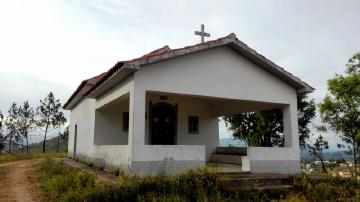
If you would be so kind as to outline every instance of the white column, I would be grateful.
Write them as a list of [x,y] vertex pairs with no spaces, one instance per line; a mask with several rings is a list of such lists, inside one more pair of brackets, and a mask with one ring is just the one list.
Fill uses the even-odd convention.
[[295,103],[288,105],[282,109],[283,113],[284,136],[285,140],[284,147],[290,147],[299,148],[299,139],[298,128],[297,109],[297,105],[298,104]]
[[139,155],[141,155],[142,150],[141,147],[145,145],[145,91],[140,90],[136,90],[134,87],[133,89],[130,93],[129,104],[129,138],[130,160],[133,161],[137,159]]

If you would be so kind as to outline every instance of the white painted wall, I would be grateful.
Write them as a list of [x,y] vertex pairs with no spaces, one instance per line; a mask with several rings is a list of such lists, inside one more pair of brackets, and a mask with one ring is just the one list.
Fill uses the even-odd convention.
[[183,161],[200,161],[205,162],[205,146],[203,145],[146,145],[141,148],[144,150],[140,151],[144,154],[141,156],[133,156],[135,157],[131,160],[133,161],[164,161],[168,160]]
[[[213,103],[211,100],[192,97],[186,96],[188,97],[181,96],[162,94],[158,94],[148,93],[146,97],[146,101],[147,105],[146,109],[146,113],[148,113],[150,100],[154,104],[161,102],[165,102],[169,103],[173,105],[178,104],[177,136],[177,145],[205,145],[206,151],[206,160],[210,160],[211,156],[215,149],[219,144],[219,138],[218,121],[217,117],[213,116]],[[199,116],[199,134],[188,134],[188,116]],[[149,119],[146,119],[145,126],[146,129],[145,134],[145,140],[146,144],[149,144]],[[166,101],[160,100],[160,95],[164,95],[168,98]]]
[[72,157],[73,156],[74,142],[75,125],[77,125],[77,138],[76,155],[83,156],[90,158],[92,157],[93,147],[94,134],[94,130],[95,110],[94,112],[95,104],[95,99],[84,99],[77,105],[72,109],[71,114],[70,124],[69,131],[68,155]]
[[266,102],[287,104],[296,101],[296,91],[281,80],[257,66],[227,47],[222,47],[166,61],[143,67],[135,73],[134,79],[136,83],[135,88],[136,92],[142,93],[146,90],[151,91],[170,92],[188,95],[199,95],[224,98]]
[[[95,110],[106,106],[123,99],[126,94],[129,99],[129,134],[128,139],[129,145],[120,149],[121,155],[120,160],[111,160],[115,157],[107,157],[105,153],[117,150],[109,147],[104,147],[95,151],[97,157],[105,158],[111,161],[121,161],[139,169],[153,167],[151,163],[166,158],[180,159],[168,163],[174,163],[180,168],[182,164],[197,166],[203,165],[202,155],[205,151],[200,150],[198,145],[187,145],[183,147],[173,146],[165,147],[153,145],[146,145],[147,121],[145,117],[148,101],[146,97],[146,92],[166,92],[183,95],[191,95],[245,101],[265,102],[270,104],[284,107],[285,124],[286,152],[277,148],[269,148],[265,151],[261,149],[250,149],[248,158],[251,166],[252,162],[258,168],[264,165],[268,168],[281,166],[278,161],[274,159],[280,156],[284,163],[295,162],[289,156],[299,156],[296,111],[296,91],[291,87],[269,73],[253,64],[227,47],[222,47],[143,67],[131,77],[116,86],[95,100],[85,99],[72,110],[71,117],[69,148],[69,154],[72,150],[74,124],[78,123],[78,153],[92,157],[94,133]],[[184,122],[185,117],[190,113],[197,113],[200,117],[200,129],[205,132],[197,137],[188,136],[185,132],[187,129],[185,124],[179,125],[178,144],[194,144],[205,141],[203,134],[210,134],[216,141],[210,138],[206,140],[210,147],[218,140],[218,130],[217,121],[214,120],[214,116],[226,111],[226,105],[212,105],[213,110],[204,102],[195,101],[191,103],[179,100],[179,121]],[[296,168],[288,166],[292,173]],[[206,156],[210,154],[210,150],[206,149]],[[239,108],[232,106],[233,110]],[[184,149],[189,150],[184,153]],[[130,161],[125,161],[126,157]]]
[[[124,168],[130,166],[129,156],[128,133],[122,131],[122,111],[129,111],[129,95],[133,88],[133,80],[131,75],[128,79],[118,84],[111,90],[96,99],[84,99],[75,106],[71,111],[70,129],[68,146],[69,156],[73,156],[74,140],[74,135],[75,125],[77,124],[78,129],[77,134],[77,157],[83,160],[96,160],[103,159],[103,163],[109,165],[120,165]],[[96,145],[94,136],[96,128],[99,136],[100,137],[110,137],[108,138],[98,139],[97,144],[106,144],[104,145]],[[102,123],[95,128],[95,118]],[[98,109],[97,116],[95,114],[96,109]],[[107,119],[111,122],[104,123]],[[116,113],[109,113],[113,110]],[[109,127],[113,130],[108,130]]]
[[[296,108],[296,91],[285,83],[271,74],[240,56],[229,48],[223,47],[190,55],[183,57],[154,64],[143,67],[134,74],[134,90],[130,97],[130,111],[134,112],[131,122],[133,126],[130,136],[132,147],[132,159],[142,159],[145,142],[143,135],[146,131],[146,122],[143,116],[146,111],[146,92],[166,92],[187,95],[193,95],[247,101],[264,102],[283,107],[287,105],[289,110],[284,110],[284,115],[288,120],[285,121],[285,128],[286,146],[290,148],[287,153],[281,154],[284,159],[289,155],[299,156],[298,143],[295,139],[298,139],[296,112],[292,109]],[[264,157],[256,162],[257,167],[270,162],[268,168],[281,166],[275,161],[271,162],[272,156],[272,152],[264,153],[261,152]],[[218,113],[220,109],[225,107],[217,105],[216,107]],[[297,169],[288,167],[293,171]],[[251,150],[248,152],[257,152]]]
[[130,162],[129,155],[129,146],[127,145],[94,145],[94,151],[93,156],[94,162],[98,164],[98,166],[109,167],[119,167],[123,169],[124,171],[129,169]]
[[100,108],[115,101],[120,100],[127,99],[129,95],[126,94],[129,94],[131,90],[132,91],[134,87],[134,83],[133,76],[128,76],[130,77],[126,79],[115,86],[96,99],[96,109]]
[[95,130],[94,145],[128,145],[128,132],[123,130],[123,112],[129,112],[129,99],[114,103],[110,106],[101,108],[96,110],[95,115]]

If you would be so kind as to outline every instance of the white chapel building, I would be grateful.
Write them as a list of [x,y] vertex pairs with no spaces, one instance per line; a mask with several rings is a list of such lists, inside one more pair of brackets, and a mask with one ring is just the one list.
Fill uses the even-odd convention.
[[[117,62],[111,69],[97,76],[83,81],[64,105],[64,109],[71,110],[70,131],[68,145],[69,156],[85,161],[91,161],[97,166],[122,169],[127,172],[137,174],[145,173],[154,175],[161,172],[175,174],[186,170],[206,166],[208,161],[239,165],[241,170],[256,173],[300,174],[300,157],[297,112],[297,95],[313,92],[313,88],[255,51],[239,40],[233,33],[225,37],[177,49],[171,49],[166,46],[135,59]],[[244,149],[228,148],[219,148],[219,133],[218,118],[246,112],[262,111],[269,109],[282,109],[285,141],[284,147],[248,147]]]

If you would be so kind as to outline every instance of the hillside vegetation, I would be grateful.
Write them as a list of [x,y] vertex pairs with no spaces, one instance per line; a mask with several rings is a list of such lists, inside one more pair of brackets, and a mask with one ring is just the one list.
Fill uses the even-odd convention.
[[353,179],[324,176],[315,179],[305,176],[294,180],[293,184],[295,188],[291,191],[276,190],[272,191],[245,191],[231,192],[226,189],[227,185],[227,180],[224,176],[205,169],[188,171],[187,173],[176,176],[167,176],[161,175],[154,177],[131,177],[124,175],[119,176],[120,185],[117,187],[107,185],[96,180],[96,176],[80,170],[71,168],[53,159],[47,159],[41,166],[39,170],[39,178],[41,185],[41,189],[44,199],[48,201],[360,201],[360,182]]

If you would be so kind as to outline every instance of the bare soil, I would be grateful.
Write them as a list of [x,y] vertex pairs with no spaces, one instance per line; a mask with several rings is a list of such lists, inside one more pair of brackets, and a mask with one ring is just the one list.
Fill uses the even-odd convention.
[[4,167],[6,170],[5,175],[0,177],[0,201],[3,202],[9,201],[13,202],[15,201],[36,202],[41,201],[38,192],[38,186],[37,177],[35,171],[42,159],[34,159],[28,160],[15,161],[7,163],[0,164],[0,167]]

